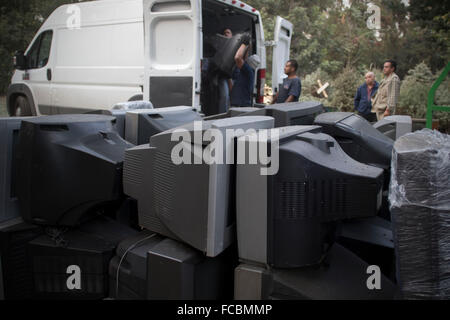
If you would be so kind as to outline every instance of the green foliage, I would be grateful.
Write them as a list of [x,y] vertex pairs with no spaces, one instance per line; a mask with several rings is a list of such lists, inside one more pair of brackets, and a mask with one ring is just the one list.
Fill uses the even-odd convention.
[[402,83],[399,102],[399,111],[408,114],[415,118],[425,118],[427,110],[427,105],[428,93],[436,78],[432,73],[430,69],[423,61],[414,68],[410,70]]
[[[302,101],[309,101],[313,100],[322,102],[322,104],[328,106],[328,100],[323,97],[323,95],[319,96],[316,91],[319,89],[318,80],[319,80],[324,84],[330,81],[330,77],[329,74],[319,68],[319,69],[312,73],[306,76],[305,77],[302,82],[302,95],[300,99]],[[327,89],[327,94],[331,95],[332,91],[331,88]]]
[[356,70],[350,67],[345,69],[338,75],[333,83],[333,91],[334,93],[331,100],[331,105],[336,108],[343,112],[352,112],[354,109],[354,100],[357,89],[363,83],[364,79],[364,74],[360,74]]

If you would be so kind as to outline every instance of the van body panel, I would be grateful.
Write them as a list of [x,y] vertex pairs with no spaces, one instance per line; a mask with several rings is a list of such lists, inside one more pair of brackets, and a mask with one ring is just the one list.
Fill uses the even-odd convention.
[[[25,52],[27,56],[42,33],[50,29],[53,33],[50,55],[47,65],[43,68],[23,70],[16,70],[12,79],[12,84],[22,83],[28,86],[33,93],[36,114],[71,113],[75,111],[83,112],[100,109],[111,109],[116,103],[127,101],[133,97],[142,93],[144,71],[143,18],[142,0],[103,0],[64,5],[56,9],[44,23]],[[73,25],[73,18],[75,14],[79,14],[79,25]],[[47,78],[50,73],[51,81]]]
[[275,29],[274,34],[275,46],[273,50],[273,60],[272,67],[273,65],[272,76],[272,87],[274,94],[279,93],[279,87],[283,84],[283,80],[287,77],[284,72],[284,68],[286,63],[290,58],[290,48],[293,32],[293,24],[285,19],[278,16],[276,20]]
[[144,0],[144,34],[145,56],[145,72],[144,99],[151,101],[156,108],[184,105],[192,105],[198,107],[200,99],[198,91],[201,85],[200,64],[202,57],[202,19],[201,0],[186,0],[182,1],[160,0]]

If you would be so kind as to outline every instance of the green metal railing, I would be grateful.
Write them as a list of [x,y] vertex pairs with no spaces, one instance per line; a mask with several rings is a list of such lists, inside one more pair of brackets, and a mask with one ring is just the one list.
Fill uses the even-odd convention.
[[431,89],[428,96],[427,120],[427,128],[432,129],[433,123],[433,112],[435,111],[439,111],[450,112],[450,106],[441,106],[435,105],[435,95],[437,90],[442,83],[446,80],[447,76],[450,71],[450,62],[449,62],[443,72],[434,84]]

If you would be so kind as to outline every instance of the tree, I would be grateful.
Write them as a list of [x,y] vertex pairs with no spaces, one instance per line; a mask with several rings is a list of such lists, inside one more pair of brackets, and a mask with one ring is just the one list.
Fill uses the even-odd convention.
[[70,3],[81,2],[74,0],[9,0],[3,1],[0,5],[0,69],[0,94],[4,95],[10,82],[13,70],[13,57],[15,52],[19,50],[24,50],[30,42],[37,31],[44,21],[55,9],[61,5]]

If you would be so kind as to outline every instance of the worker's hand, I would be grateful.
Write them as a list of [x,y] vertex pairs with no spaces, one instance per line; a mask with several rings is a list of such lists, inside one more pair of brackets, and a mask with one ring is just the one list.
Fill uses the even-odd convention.
[[390,110],[388,109],[387,108],[384,114],[384,117],[386,117],[390,116]]
[[247,46],[249,45],[251,41],[251,37],[250,34],[246,33],[245,32],[242,36],[242,43],[246,45]]

